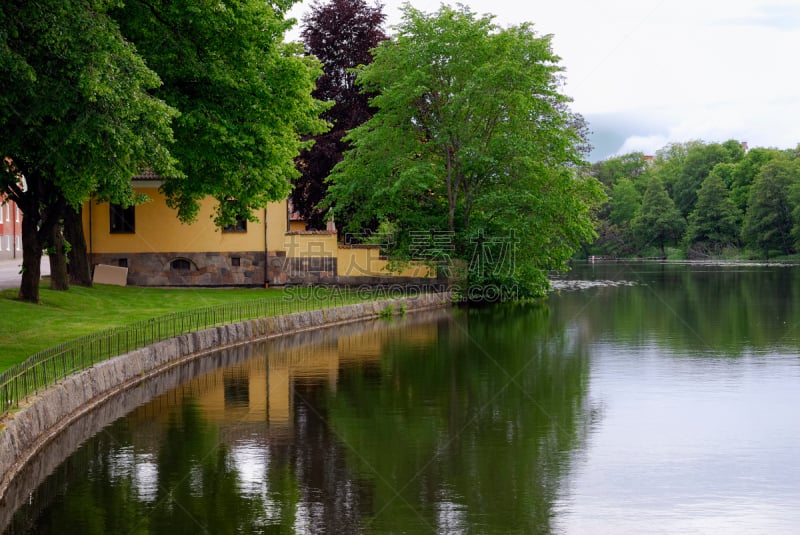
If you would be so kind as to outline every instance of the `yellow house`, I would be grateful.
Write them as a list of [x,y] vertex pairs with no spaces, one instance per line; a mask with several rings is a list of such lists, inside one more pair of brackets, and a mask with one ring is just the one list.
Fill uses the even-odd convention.
[[83,221],[90,261],[93,266],[101,264],[127,269],[127,283],[140,286],[260,286],[294,284],[336,284],[340,285],[413,283],[430,284],[436,271],[423,264],[414,264],[399,272],[387,271],[388,260],[381,256],[378,246],[338,245],[336,230],[314,231],[297,230],[297,222],[291,222],[286,200],[273,203],[256,213],[257,221],[243,221],[229,228],[216,228],[212,218],[215,200],[209,198],[203,202],[197,220],[190,224],[181,223],[165,201],[165,197],[159,190],[161,183],[157,178],[145,175],[134,179],[135,190],[148,196],[152,200],[143,204],[126,208],[103,202],[88,202],[83,209]]

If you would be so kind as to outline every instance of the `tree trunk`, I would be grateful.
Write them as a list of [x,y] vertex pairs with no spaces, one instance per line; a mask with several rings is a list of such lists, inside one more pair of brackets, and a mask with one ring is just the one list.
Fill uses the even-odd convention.
[[22,222],[22,233],[23,255],[22,273],[21,282],[18,298],[21,301],[35,303],[39,303],[39,287],[41,272],[42,245],[38,233],[38,219],[37,214],[33,213],[25,212]]
[[69,284],[67,272],[67,257],[65,249],[65,240],[62,231],[62,225],[56,224],[50,229],[48,243],[48,249],[50,268],[50,289],[57,291],[65,291],[69,289]]
[[453,175],[452,148],[449,146],[445,147],[446,153],[446,179],[448,203],[448,230],[454,233],[455,229],[454,223],[455,221],[455,212],[457,200],[458,186]]
[[64,221],[64,238],[70,246],[68,253],[68,264],[69,282],[75,285],[87,287],[92,287],[91,272],[86,242],[82,224],[82,213],[80,208],[76,210],[70,207],[66,211]]
[[[23,214],[22,225],[23,265],[20,289],[18,299],[27,302],[38,303],[40,299],[41,260],[45,244],[54,241],[63,245],[61,241],[57,239],[54,233],[59,232],[63,218],[66,201],[60,193],[47,187],[39,175],[33,172],[28,174],[27,181],[27,191],[19,191],[15,198]],[[56,279],[59,267],[55,265]]]

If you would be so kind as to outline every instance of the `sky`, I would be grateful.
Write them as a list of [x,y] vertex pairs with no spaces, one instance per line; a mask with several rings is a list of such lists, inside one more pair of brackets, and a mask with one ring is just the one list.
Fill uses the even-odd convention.
[[[791,148],[800,143],[800,73],[795,56],[800,50],[800,2],[794,0],[548,0],[463,0],[475,13],[495,15],[496,24],[505,27],[531,21],[539,35],[552,35],[553,48],[566,72],[563,93],[573,98],[572,109],[587,118],[594,148],[589,158],[593,161],[638,150],[650,155],[670,143],[697,140],[720,142],[730,139],[748,142],[750,147]],[[389,28],[401,21],[402,0],[383,0]],[[425,12],[436,12],[442,2],[430,0],[411,0],[410,5]],[[289,15],[301,20],[313,1],[306,0],[295,5]],[[298,33],[291,32],[288,37],[296,40]]]

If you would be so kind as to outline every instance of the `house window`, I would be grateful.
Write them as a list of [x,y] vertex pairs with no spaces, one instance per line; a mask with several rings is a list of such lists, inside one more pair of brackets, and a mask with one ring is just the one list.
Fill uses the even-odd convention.
[[191,269],[191,264],[189,260],[180,258],[172,261],[170,265],[173,271],[187,271]]
[[127,268],[128,266],[128,259],[126,258],[119,258],[118,261],[118,266],[120,267]]
[[231,260],[231,264],[233,267],[237,267],[241,266],[241,258],[239,257],[232,257]]
[[135,206],[130,206],[124,209],[121,205],[110,203],[110,231],[112,234],[117,233],[135,233]]
[[243,218],[237,218],[235,223],[231,225],[226,226],[222,228],[222,232],[227,233],[247,233],[247,220]]

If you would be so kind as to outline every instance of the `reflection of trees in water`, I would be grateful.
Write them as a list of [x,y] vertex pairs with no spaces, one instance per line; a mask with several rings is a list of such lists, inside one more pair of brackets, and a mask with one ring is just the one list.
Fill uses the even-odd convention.
[[331,386],[320,380],[305,380],[294,384],[293,440],[282,446],[270,446],[275,455],[277,463],[287,463],[297,480],[302,503],[305,508],[307,533],[358,533],[361,522],[362,513],[370,508],[372,484],[367,480],[356,479],[348,463],[348,452],[329,425],[326,406]]
[[341,372],[337,395],[330,400],[331,423],[347,446],[350,466],[374,484],[372,508],[364,523],[366,531],[455,531],[549,533],[554,505],[573,450],[582,443],[588,419],[585,397],[588,377],[588,359],[575,338],[550,322],[546,307],[508,307],[460,312],[453,320],[440,321],[437,340],[425,349],[404,346],[401,339],[390,345],[381,360],[382,372],[380,382],[365,382],[358,373]]
[[571,276],[576,278],[623,279],[640,282],[638,286],[601,288],[578,292],[563,292],[551,298],[556,312],[567,323],[578,317],[592,328],[592,337],[605,339],[615,343],[651,343],[676,351],[721,352],[728,355],[738,355],[765,348],[797,345],[796,326],[800,320],[800,268],[756,265],[727,266],[656,264],[606,264],[577,267]]
[[[126,495],[132,500],[126,510],[136,511],[135,502],[154,489],[155,464],[153,460],[164,435],[162,420],[183,403],[196,397],[198,393],[218,388],[218,377],[212,371],[251,359],[255,345],[225,350],[202,359],[183,364],[124,392],[72,423],[31,460],[15,478],[0,504],[0,525],[8,533],[63,533],[68,511],[78,516],[74,520],[76,532],[82,532],[77,528],[96,524],[93,514],[103,514],[107,502],[116,503]],[[100,480],[106,473],[111,477],[108,488],[104,488]],[[120,514],[120,523],[128,517]],[[154,398],[159,392],[168,392]]]
[[[50,484],[53,497],[46,508],[21,511],[15,534],[31,529],[38,533],[61,533],[65,525],[80,533],[280,532],[339,533],[404,531],[548,532],[561,483],[568,470],[573,451],[582,444],[588,420],[586,402],[588,364],[580,337],[554,325],[546,307],[508,307],[446,314],[435,325],[394,323],[385,335],[368,334],[362,341],[327,337],[320,351],[339,350],[338,379],[334,385],[328,372],[291,376],[290,420],[277,424],[251,417],[257,394],[239,367],[203,377],[157,399],[108,427],[78,450],[37,493]],[[218,400],[229,420],[220,421],[207,410],[209,392],[219,392]]]

